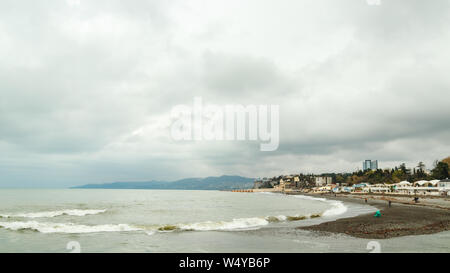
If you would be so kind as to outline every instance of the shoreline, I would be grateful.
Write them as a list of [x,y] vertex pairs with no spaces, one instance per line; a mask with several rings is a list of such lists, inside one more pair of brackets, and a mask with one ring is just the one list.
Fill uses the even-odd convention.
[[[302,194],[301,195],[316,197],[322,197],[327,199],[353,203],[370,205],[380,210],[382,216],[378,218],[374,217],[373,213],[359,215],[354,217],[344,218],[340,218],[334,221],[326,222],[317,225],[297,227],[299,229],[307,230],[322,233],[340,233],[359,238],[372,239],[385,239],[403,236],[431,234],[440,232],[450,230],[450,201],[446,199],[434,200],[430,204],[430,200],[420,200],[421,203],[416,204],[404,197],[398,198],[383,196],[357,195],[359,196],[339,194]],[[387,204],[390,199],[391,207]],[[364,201],[367,197],[367,203]]]

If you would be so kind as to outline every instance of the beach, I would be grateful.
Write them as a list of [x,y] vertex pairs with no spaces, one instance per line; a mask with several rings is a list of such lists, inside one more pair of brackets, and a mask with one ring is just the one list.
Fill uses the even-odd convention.
[[[385,239],[403,236],[431,234],[440,232],[450,230],[450,200],[442,198],[421,198],[419,203],[415,204],[410,197],[396,197],[361,195],[345,195],[339,194],[335,196],[331,194],[323,195],[312,195],[324,197],[328,199],[361,204],[368,204],[379,209],[381,213],[381,217],[374,217],[374,213],[360,215],[355,217],[338,219],[335,221],[321,223],[317,225],[298,227],[300,229],[318,232],[319,233],[340,233],[359,238],[372,239]],[[388,200],[392,200],[389,208]]]

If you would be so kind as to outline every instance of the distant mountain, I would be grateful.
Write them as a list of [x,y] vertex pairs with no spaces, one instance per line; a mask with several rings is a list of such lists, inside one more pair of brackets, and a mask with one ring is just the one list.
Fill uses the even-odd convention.
[[185,190],[220,190],[243,189],[253,188],[254,179],[238,176],[228,176],[224,175],[219,177],[195,178],[188,178],[170,182],[164,181],[134,182],[120,182],[101,184],[90,184],[73,187],[79,189],[162,189]]

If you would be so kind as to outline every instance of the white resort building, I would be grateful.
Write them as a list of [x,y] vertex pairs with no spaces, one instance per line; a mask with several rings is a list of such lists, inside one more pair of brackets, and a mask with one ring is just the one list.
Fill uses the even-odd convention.
[[441,196],[450,196],[450,179],[446,179],[442,180],[431,180],[429,181],[425,180],[417,181],[413,183],[406,181],[402,181],[398,183],[392,184],[377,184],[371,185],[366,183],[362,183],[354,185],[350,187],[341,187],[337,186],[333,187],[325,187],[323,186],[314,188],[312,192],[324,192],[329,191],[336,193],[342,192],[353,193],[362,193],[391,194],[398,195]]

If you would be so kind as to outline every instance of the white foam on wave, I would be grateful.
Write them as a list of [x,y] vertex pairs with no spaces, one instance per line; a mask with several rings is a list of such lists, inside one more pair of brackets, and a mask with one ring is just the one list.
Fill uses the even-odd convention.
[[246,218],[234,219],[231,221],[222,221],[214,222],[210,221],[198,223],[187,224],[177,225],[180,229],[185,230],[205,231],[224,230],[240,230],[260,228],[261,227],[269,224],[269,221],[264,218],[252,217],[254,218]]
[[27,213],[7,214],[3,214],[5,215],[0,214],[0,217],[7,218],[50,218],[64,215],[71,216],[80,216],[93,215],[102,213],[106,212],[106,209],[97,210],[89,209],[71,209],[67,210],[50,211],[36,212]]
[[327,203],[331,205],[331,208],[330,208],[326,210],[322,213],[320,215],[324,217],[328,217],[335,216],[343,214],[348,211],[348,207],[341,201],[331,200],[325,199],[327,198],[309,196],[305,195],[284,195],[280,193],[265,192],[261,192],[257,194],[269,194],[274,195],[287,196],[296,198],[301,199],[315,201],[319,201]]
[[82,233],[114,232],[133,231],[140,231],[143,229],[125,224],[119,224],[97,225],[91,226],[85,225],[81,225],[70,223],[48,223],[33,221],[29,221],[27,222],[0,222],[0,227],[11,230],[15,231],[22,230],[32,230],[37,231],[43,233],[69,233],[73,234]]
[[346,211],[347,213],[348,207],[341,201],[334,201],[328,200],[328,202],[330,202],[332,206],[332,208],[326,210],[322,215],[322,216],[327,217],[340,215],[345,213]]
[[[162,226],[158,227],[156,231],[161,232],[188,231],[225,231],[248,230],[255,230],[270,224],[272,222],[276,222],[297,221],[301,220],[314,218],[314,214],[310,215],[300,216],[302,215],[290,216],[281,215],[275,216],[260,217],[244,218],[234,219],[230,221],[210,221],[195,223],[181,224]],[[153,235],[153,231],[152,233],[149,235]]]
[[303,195],[291,195],[296,198],[308,200],[321,201],[327,203],[331,205],[331,208],[328,209],[324,211],[321,215],[321,216],[326,217],[335,216],[346,213],[348,209],[348,208],[342,201],[330,200],[329,200],[325,198],[315,197]]
[[283,215],[279,215],[274,217],[280,221],[286,221],[287,220],[287,216]]

